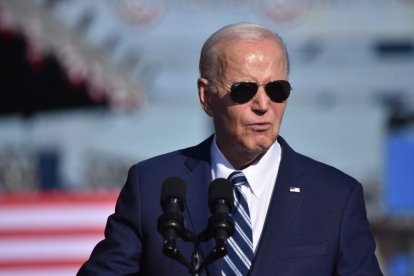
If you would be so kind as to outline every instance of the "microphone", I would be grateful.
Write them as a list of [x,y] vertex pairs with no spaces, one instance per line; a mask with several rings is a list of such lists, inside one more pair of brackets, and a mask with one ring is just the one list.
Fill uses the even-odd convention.
[[184,230],[184,220],[181,214],[184,210],[185,207],[186,189],[184,181],[178,177],[168,177],[163,183],[161,194],[160,203],[164,214],[159,217],[158,222],[158,229],[159,233],[163,236],[166,242],[171,242],[175,243],[176,238],[182,234]]
[[221,249],[224,249],[228,238],[234,234],[234,230],[235,228],[233,219],[230,215],[234,207],[234,202],[233,185],[227,179],[221,178],[217,178],[210,183],[209,190],[209,199],[208,201],[210,210],[212,214],[209,220],[208,227],[210,235],[215,238],[217,243],[218,247],[224,247]]

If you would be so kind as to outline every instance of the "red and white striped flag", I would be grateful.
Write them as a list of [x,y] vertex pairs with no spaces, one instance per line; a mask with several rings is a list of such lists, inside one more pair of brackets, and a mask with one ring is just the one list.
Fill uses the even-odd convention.
[[119,191],[92,191],[75,193],[59,192],[27,193],[10,194],[6,193],[0,193],[0,275],[9,276],[20,276],[75,275],[79,268],[88,258],[93,248],[104,236],[104,229],[107,218],[113,211]]

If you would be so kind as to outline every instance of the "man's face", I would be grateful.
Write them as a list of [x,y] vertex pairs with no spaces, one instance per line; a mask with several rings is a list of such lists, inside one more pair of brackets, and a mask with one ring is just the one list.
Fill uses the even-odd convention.
[[[273,144],[279,134],[282,119],[287,103],[277,103],[270,100],[265,91],[263,86],[260,86],[255,96],[245,104],[237,104],[232,101],[226,87],[236,82],[249,81],[263,84],[275,80],[288,80],[285,68],[285,62],[281,46],[273,39],[258,41],[230,41],[223,48],[223,53],[221,65],[223,69],[223,74],[219,80],[213,80],[199,79],[199,92],[201,104],[208,115],[213,117],[218,146],[229,161],[237,168],[242,168],[262,154]],[[218,83],[216,93],[207,86],[208,81]],[[223,82],[228,85],[221,85]]]

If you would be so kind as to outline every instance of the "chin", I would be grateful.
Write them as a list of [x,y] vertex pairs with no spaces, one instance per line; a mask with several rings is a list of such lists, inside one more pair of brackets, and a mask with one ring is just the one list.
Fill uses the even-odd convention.
[[249,146],[251,147],[248,147],[251,152],[256,154],[260,154],[267,151],[271,146],[273,144],[270,142],[265,142],[267,143],[261,142],[263,143],[256,143]]
[[255,148],[258,150],[266,151],[267,150],[271,147],[273,143],[276,139],[277,138],[273,139],[269,137],[255,137],[257,138],[253,141],[252,145],[254,145],[253,148]]

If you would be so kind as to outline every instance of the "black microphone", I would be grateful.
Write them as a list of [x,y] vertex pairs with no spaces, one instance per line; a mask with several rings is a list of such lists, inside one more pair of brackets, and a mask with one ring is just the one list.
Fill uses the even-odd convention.
[[178,177],[168,177],[163,183],[161,194],[160,203],[164,214],[159,217],[158,222],[158,230],[160,234],[164,237],[165,241],[174,242],[176,238],[182,234],[184,230],[184,220],[181,214],[184,210],[185,207],[186,189],[184,181]]
[[228,237],[232,236],[234,232],[234,221],[230,214],[234,207],[234,202],[233,185],[227,179],[221,178],[217,178],[210,183],[209,190],[209,207],[212,214],[210,218],[208,227],[210,235],[216,239],[218,246],[223,246],[225,247]]

